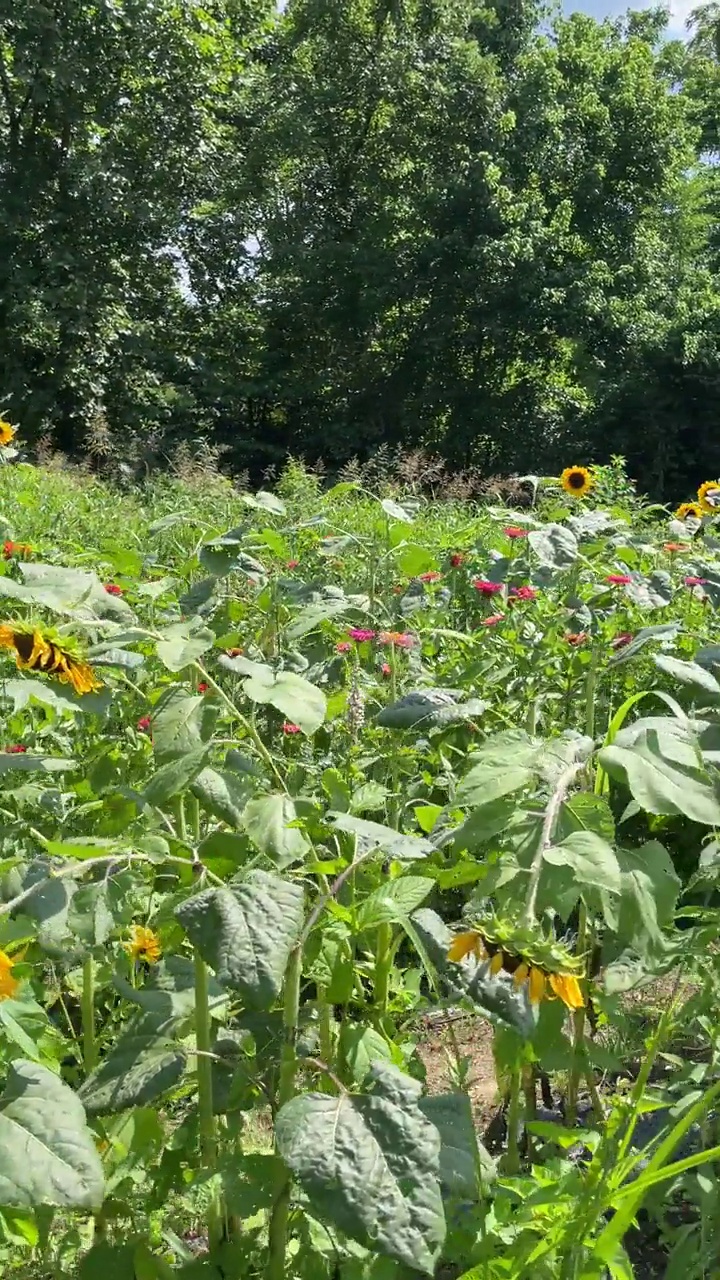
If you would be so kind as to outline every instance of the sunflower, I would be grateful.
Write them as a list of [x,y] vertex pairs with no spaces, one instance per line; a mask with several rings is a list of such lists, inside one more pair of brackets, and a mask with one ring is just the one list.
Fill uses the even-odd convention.
[[680,505],[675,513],[675,518],[682,521],[686,520],[689,517],[700,520],[703,513],[700,505],[696,502],[688,502]]
[[574,466],[563,469],[560,479],[563,489],[572,496],[577,498],[585,496],[593,486],[593,480],[590,472],[586,467]]
[[1,417],[0,418],[0,447],[6,447],[11,443],[16,433],[16,429],[11,424]]
[[0,627],[0,648],[15,650],[16,664],[19,669],[35,670],[54,676],[62,682],[71,684],[76,693],[80,695],[92,692],[102,687],[89,664],[75,652],[72,642],[56,640],[50,632],[18,624],[2,623]]
[[2,950],[0,950],[0,1001],[14,997],[19,985],[19,981],[13,974],[13,969],[20,959],[23,959],[21,954],[14,959],[9,956]]
[[503,921],[493,920],[478,926],[472,930],[456,935],[447,953],[449,960],[457,962],[471,954],[480,962],[487,960],[493,976],[502,971],[512,976],[515,987],[526,985],[531,1004],[538,1004],[544,999],[560,998],[569,1009],[581,1008],[585,1003],[578,980],[577,962],[559,942],[546,939],[535,933],[523,932]]
[[150,964],[155,963],[160,959],[161,949],[158,937],[153,930],[145,926],[134,924],[131,928],[131,938],[122,946],[134,961],[144,961]]
[[697,492],[698,503],[702,512],[706,514],[714,514],[720,506],[720,482],[716,481],[706,481],[699,488]]

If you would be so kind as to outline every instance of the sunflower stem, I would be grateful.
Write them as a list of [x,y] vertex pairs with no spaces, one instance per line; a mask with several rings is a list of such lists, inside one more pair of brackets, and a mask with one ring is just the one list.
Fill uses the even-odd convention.
[[537,848],[530,870],[527,896],[524,913],[524,920],[531,925],[536,919],[536,904],[546,850],[551,847],[555,827],[560,810],[575,777],[585,766],[583,761],[570,764],[559,777],[555,790],[548,803]]
[[522,1070],[519,1064],[513,1066],[510,1078],[510,1088],[507,1118],[507,1148],[503,1162],[503,1171],[509,1175],[516,1175],[520,1173],[519,1133],[522,1089]]
[[261,757],[278,782],[283,792],[288,795],[284,779],[278,770],[272,757],[254,726],[240,711],[221,687],[205,669],[200,663],[194,663],[196,668],[205,683],[209,685],[225,704],[248,734]]
[[83,977],[81,1001],[82,1038],[83,1046],[83,1063],[86,1076],[90,1075],[95,1068],[98,1060],[95,1030],[94,1004],[95,998],[95,975],[93,958],[90,953],[83,962]]
[[[291,952],[285,977],[284,1002],[284,1043],[280,1069],[276,1113],[294,1096],[297,1065],[296,1045],[299,1015],[302,962],[302,946],[300,942]],[[284,1166],[278,1178],[268,1232],[268,1260],[265,1280],[284,1280],[292,1181],[289,1171]]]
[[[197,950],[194,950],[195,1021],[196,1043],[198,1053],[196,1066],[198,1091],[198,1110],[201,1160],[203,1168],[208,1171],[215,1170],[217,1159],[217,1142],[213,1102],[211,1042],[211,1022],[209,1006],[209,982],[207,966]],[[222,1208],[219,1197],[216,1192],[212,1197],[208,1211],[208,1242],[211,1250],[219,1244],[222,1236]]]
[[[566,1104],[566,1123],[572,1127],[577,1121],[577,1104],[579,1083],[581,1076],[587,1073],[585,1042],[585,1025],[586,1015],[584,1006],[573,1011],[573,1056],[568,1081]],[[576,954],[583,962],[584,970],[587,975],[587,966],[585,958],[588,942],[588,917],[585,903],[581,902],[579,912],[578,932]]]

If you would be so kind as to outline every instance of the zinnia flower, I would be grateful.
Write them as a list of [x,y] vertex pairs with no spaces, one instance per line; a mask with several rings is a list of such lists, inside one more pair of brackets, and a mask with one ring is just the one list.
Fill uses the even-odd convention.
[[708,481],[703,483],[697,491],[698,503],[703,513],[714,514],[720,505],[720,483],[717,481]]
[[132,937],[122,946],[134,961],[144,961],[149,964],[155,963],[160,959],[161,949],[158,937],[153,930],[145,926],[133,924],[130,931]]
[[238,656],[242,656],[244,651],[241,647],[234,647],[225,651],[227,657],[234,658]]
[[285,735],[295,735],[301,732],[300,726],[294,723],[287,721],[283,723],[282,730]]
[[527,585],[523,585],[523,586],[511,588],[510,594],[520,599],[529,601],[536,599],[537,593],[533,588]]
[[24,754],[28,751],[26,745],[17,744],[9,745],[4,748],[4,752],[7,754]]
[[8,422],[4,419],[0,417],[0,446],[5,447],[11,443],[16,433],[16,429]]
[[631,576],[622,574],[611,574],[606,576],[606,580],[609,584],[616,585],[626,585],[632,582]]
[[418,580],[425,583],[432,583],[441,579],[442,575],[439,571],[428,571],[418,576]]
[[512,540],[527,537],[527,530],[517,526],[507,526],[502,530],[505,536]]
[[104,583],[104,590],[109,594],[113,596],[122,596],[124,593],[121,587],[114,583]]
[[466,557],[463,553],[457,552],[450,555],[450,563],[453,568],[457,568],[462,566],[465,563]]
[[78,655],[66,640],[58,641],[49,633],[36,628],[29,630],[18,624],[0,624],[0,647],[14,650],[18,669],[36,670],[44,674],[54,676],[62,682],[71,684],[76,693],[80,695],[92,692],[102,687],[95,675],[91,666]]
[[381,672],[384,677],[389,677],[392,673],[392,669],[389,663],[383,662],[381,666]]
[[577,976],[571,974],[551,971],[527,958],[507,950],[475,929],[456,935],[447,953],[448,960],[456,962],[471,954],[480,962],[487,959],[492,975],[498,974],[501,970],[511,975],[515,986],[527,984],[528,994],[531,1003],[538,1004],[545,998],[551,999],[548,988],[570,1009],[583,1008],[584,1002]]
[[701,577],[693,576],[684,577],[684,584],[690,588],[706,584],[707,580]]
[[348,636],[353,640],[360,643],[374,639],[376,634],[374,630],[359,628],[349,628],[347,632]]
[[702,516],[702,510],[699,503],[693,502],[681,504],[675,512],[675,517],[680,520],[685,520],[689,517],[700,520]]
[[620,649],[631,643],[634,638],[632,633],[619,633],[612,639],[611,644],[613,649]]
[[412,648],[414,644],[414,637],[408,633],[403,633],[395,631],[380,632],[378,638],[380,643],[387,645],[392,645],[402,648]]
[[588,639],[588,633],[584,632],[578,633],[569,633],[565,635],[565,641],[570,645],[576,647],[584,644]]
[[197,686],[197,692],[201,694],[205,694],[208,690],[209,686],[206,682],[199,682]]
[[352,645],[350,641],[343,641],[337,643],[335,647],[338,653],[345,653],[351,651]]
[[500,613],[485,618],[481,620],[480,625],[485,626],[491,626],[496,624],[500,621],[504,619],[504,614]]
[[8,540],[3,543],[3,554],[5,559],[9,559],[16,557],[26,559],[32,552],[32,547],[26,543],[18,543]]
[[564,469],[560,478],[563,489],[573,497],[583,497],[592,488],[593,482],[590,472],[586,467],[574,466]]
[[292,570],[298,567],[300,563],[299,560],[292,559],[287,561],[286,566],[287,569]]
[[145,733],[150,732],[151,722],[151,715],[146,715],[139,719],[136,726],[139,731]]
[[675,542],[669,542],[664,544],[663,549],[669,553],[677,553],[689,550],[689,546],[686,544],[682,544]]
[[478,579],[473,582],[474,588],[481,594],[486,597],[491,597],[503,590],[503,584],[499,583],[491,582],[487,580]]
[[13,976],[13,969],[17,961],[13,959],[0,949],[0,1001],[14,997],[19,985],[19,980]]

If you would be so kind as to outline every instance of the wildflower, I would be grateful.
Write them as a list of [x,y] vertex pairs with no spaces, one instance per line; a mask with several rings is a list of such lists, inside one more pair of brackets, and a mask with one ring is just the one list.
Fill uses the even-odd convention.
[[287,736],[295,735],[301,732],[300,726],[294,723],[285,721],[283,724],[282,729],[283,733]]
[[482,619],[480,625],[487,626],[492,626],[503,620],[505,615],[501,613]]
[[201,694],[205,694],[208,690],[209,686],[206,682],[199,682],[197,686],[197,692]]
[[14,650],[18,669],[36,670],[56,677],[63,683],[70,683],[79,696],[103,687],[95,675],[91,666],[79,656],[71,642],[64,639],[61,643],[49,632],[44,632],[38,628],[29,629],[19,624],[0,624],[0,647]]
[[14,557],[26,559],[32,552],[32,547],[26,543],[18,543],[8,540],[3,543],[3,555],[5,559],[10,559]]
[[5,746],[4,751],[7,754],[24,754],[28,751],[26,745],[17,744]]
[[16,429],[8,422],[4,419],[0,417],[0,446],[5,447],[11,443],[16,433]]
[[376,634],[374,630],[359,628],[349,628],[347,633],[350,638],[358,643],[360,643],[374,639]]
[[569,1009],[583,1008],[584,1001],[577,975],[570,971],[574,961],[562,945],[537,937],[527,936],[513,940],[513,927],[498,921],[494,926],[484,926],[455,935],[447,954],[449,960],[457,962],[471,954],[480,962],[487,961],[493,976],[502,971],[512,976],[516,988],[526,984],[529,999],[532,1004],[538,1004],[544,999],[560,998]]
[[507,526],[502,530],[505,536],[512,540],[523,538],[527,536],[527,530],[517,526]]
[[465,563],[466,557],[463,553],[457,552],[450,555],[450,563],[453,568],[459,568]]
[[632,581],[631,576],[622,574],[611,574],[606,576],[606,580],[609,584],[616,585],[629,585]]
[[300,563],[299,560],[292,559],[287,561],[286,566],[287,569],[292,570],[298,567]]
[[712,514],[720,507],[720,483],[717,481],[708,481],[703,483],[697,491],[698,504],[703,513]]
[[113,596],[122,596],[124,593],[121,587],[114,583],[104,583],[104,590],[109,594]]
[[685,520],[689,517],[700,520],[703,514],[702,509],[699,503],[691,502],[681,504],[675,512],[676,519],[681,520]]
[[634,637],[633,637],[632,633],[619,633],[612,639],[611,644],[613,649],[620,649],[631,643]]
[[560,478],[563,489],[573,497],[582,497],[591,489],[593,482],[590,472],[586,467],[574,466],[565,469],[562,473]]
[[441,579],[442,575],[439,571],[428,571],[418,576],[418,580],[425,583],[433,583]]
[[408,633],[403,633],[395,631],[379,632],[378,639],[381,644],[394,646],[407,649],[412,648],[415,642],[413,636]]
[[337,653],[346,653],[352,650],[352,645],[350,641],[343,641],[337,643],[335,647]]
[[151,723],[151,715],[146,715],[139,719],[136,726],[139,732],[147,733],[150,731]]
[[158,937],[153,930],[145,926],[134,924],[131,928],[131,938],[122,946],[134,961],[144,961],[149,964],[158,962],[161,954],[161,949]]
[[473,582],[474,588],[481,594],[486,597],[491,597],[503,590],[503,584],[491,582],[487,580],[478,579]]
[[381,672],[384,677],[389,677],[392,673],[392,669],[390,664],[384,661],[381,666]]
[[362,690],[355,684],[351,689],[348,697],[346,713],[346,719],[348,730],[354,738],[365,723],[365,698]]
[[691,588],[706,584],[707,580],[701,577],[693,576],[688,576],[683,579],[685,585]]
[[578,633],[567,633],[564,638],[569,645],[576,647],[583,645],[589,638],[587,632],[582,632]]
[[227,657],[234,658],[243,655],[244,650],[240,647],[233,647],[225,651]]
[[527,585],[512,588],[510,594],[516,598],[529,601],[537,598],[537,592],[531,587]]
[[16,962],[2,950],[0,950],[0,1001],[14,997],[19,985],[18,979],[13,976],[13,969]]
[[669,542],[664,544],[663,549],[669,553],[677,553],[689,550],[688,544],[683,544],[675,542]]

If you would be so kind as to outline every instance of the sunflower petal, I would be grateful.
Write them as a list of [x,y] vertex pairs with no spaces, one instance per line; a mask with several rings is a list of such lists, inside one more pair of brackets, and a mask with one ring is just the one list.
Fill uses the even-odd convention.
[[468,931],[455,936],[447,952],[447,957],[450,961],[458,962],[470,954],[474,954],[479,960],[482,954],[482,942],[481,935],[475,931]]
[[539,1004],[545,996],[546,984],[545,974],[539,968],[531,967],[529,977],[529,999],[532,1004]]
[[578,980],[575,976],[564,974],[550,974],[549,983],[556,996],[570,1009],[578,1009],[584,1006],[584,1000]]

